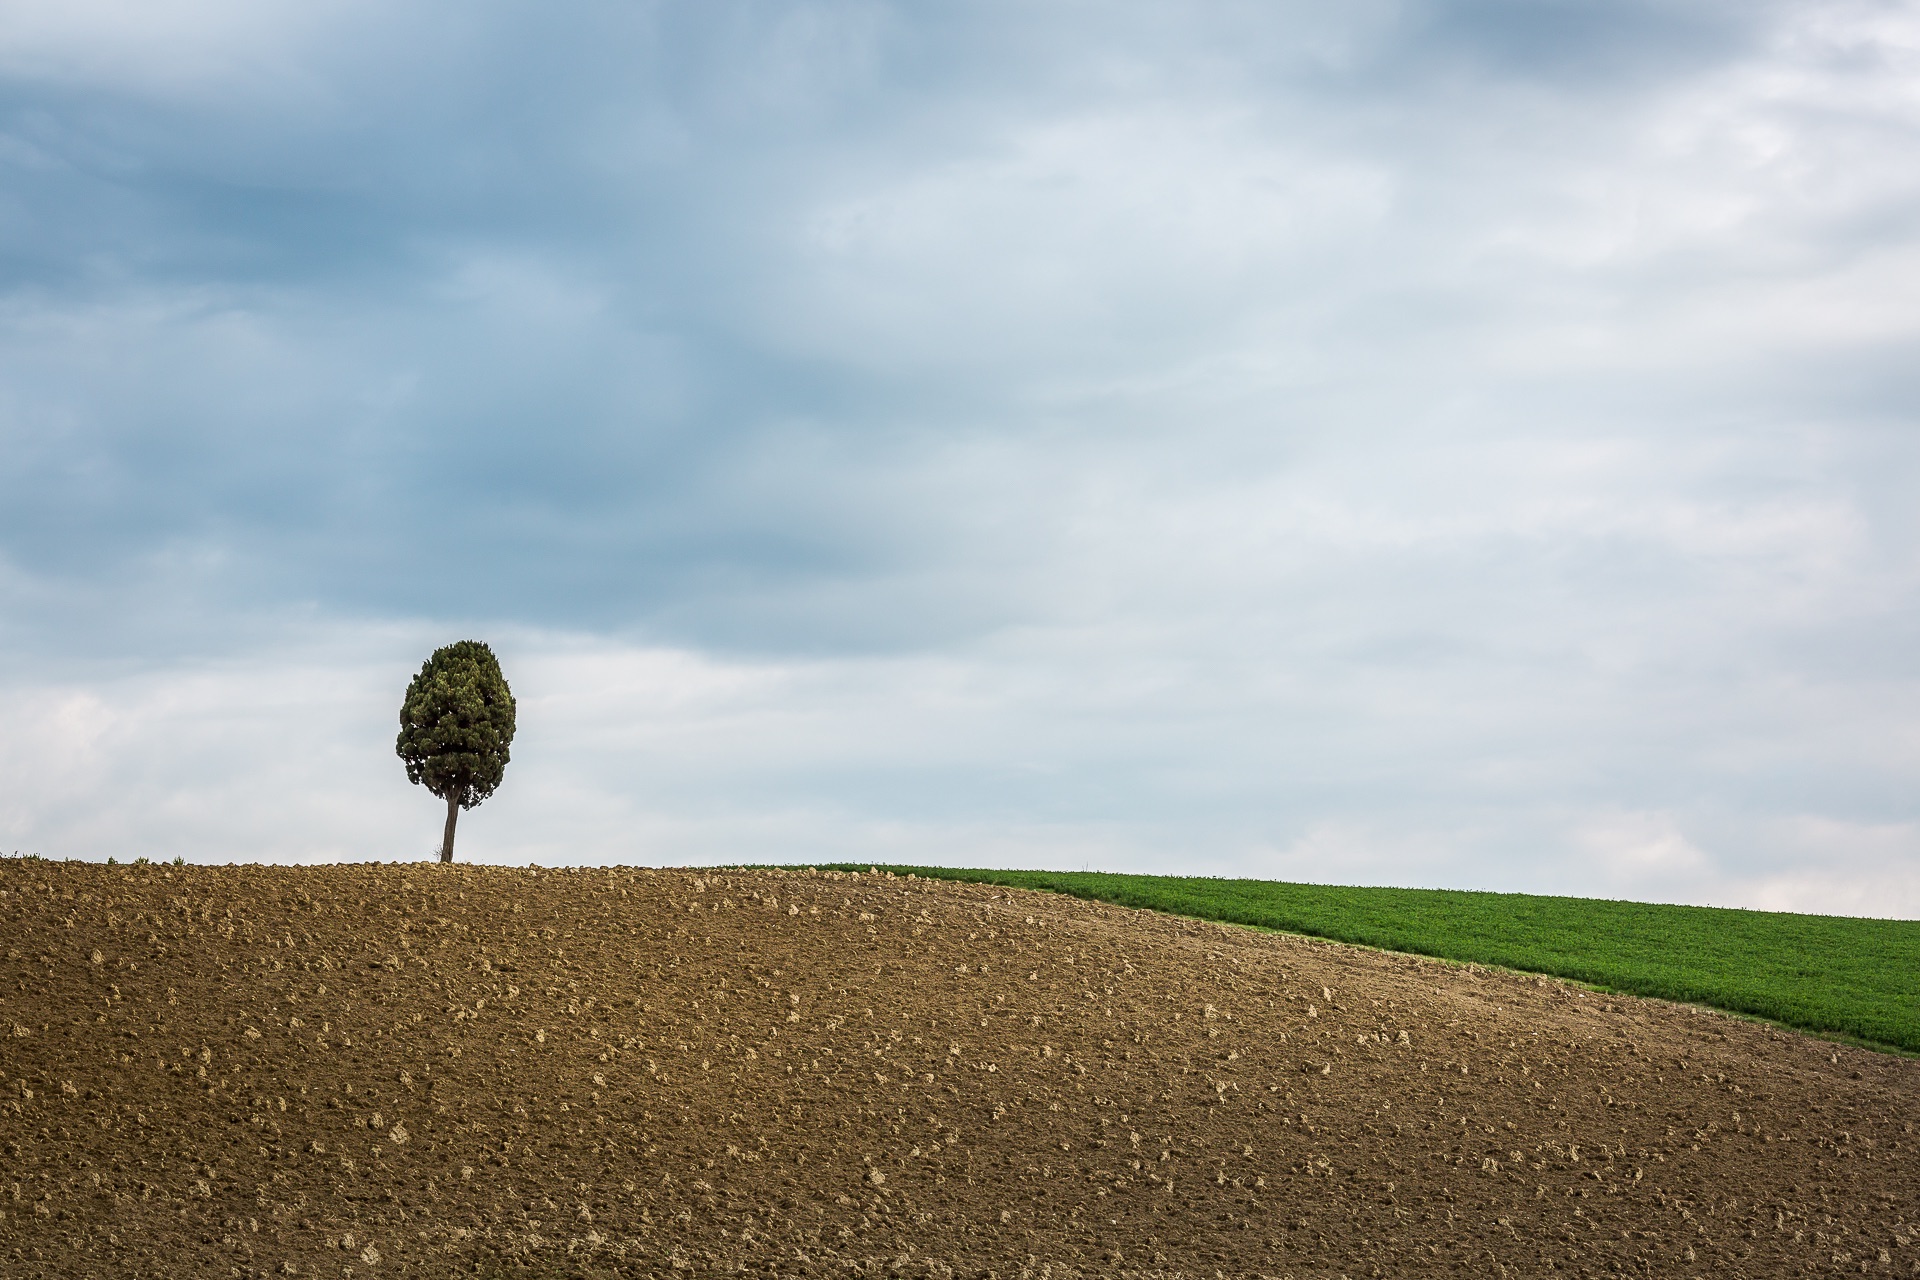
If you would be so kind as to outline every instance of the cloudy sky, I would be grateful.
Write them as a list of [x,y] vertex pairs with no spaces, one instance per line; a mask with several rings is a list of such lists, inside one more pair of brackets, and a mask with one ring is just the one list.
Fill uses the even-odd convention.
[[1619,0],[1297,3],[285,0],[0,0],[0,846],[58,857],[308,861],[429,857],[442,813],[392,756],[400,691],[435,644],[490,640],[519,696],[521,731],[502,791],[462,821],[461,857],[515,863],[865,860],[1161,871],[1541,892],[1920,917],[1920,4]]

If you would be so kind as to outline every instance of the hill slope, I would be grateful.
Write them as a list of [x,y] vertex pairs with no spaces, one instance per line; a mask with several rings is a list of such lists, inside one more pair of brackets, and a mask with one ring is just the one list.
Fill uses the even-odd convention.
[[0,1274],[61,1276],[886,1274],[927,1276],[1597,1274],[1913,1274],[1920,1184],[1920,1063],[1832,1045],[1681,1007],[1580,993],[1562,985],[999,887],[820,872],[521,871],[454,866],[158,868],[0,861],[0,1151]]
[[1268,881],[1113,873],[896,867],[881,870],[1016,887],[1047,889],[1113,904],[1310,935],[1386,949],[1554,975],[1621,992],[1705,1005],[1920,1054],[1920,921],[1855,918],[1491,892],[1335,886]]

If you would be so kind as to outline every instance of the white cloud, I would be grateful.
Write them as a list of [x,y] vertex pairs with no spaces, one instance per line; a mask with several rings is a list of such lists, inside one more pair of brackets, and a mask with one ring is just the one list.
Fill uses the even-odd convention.
[[15,79],[116,93],[133,93],[177,101],[213,102],[237,92],[271,98],[316,91],[322,82],[309,63],[312,44],[364,22],[380,7],[352,1],[259,4],[240,0],[169,0],[165,3],[142,3],[138,0],[64,0],[57,4],[7,0],[0,2],[0,68]]
[[[744,662],[549,633],[493,635],[520,700],[520,730],[504,787],[461,823],[460,856],[480,862],[572,864],[872,861],[1153,871],[1404,886],[1482,888],[1878,915],[1914,914],[1920,846],[1913,823],[1868,824],[1789,813],[1734,822],[1712,810],[1620,808],[1579,783],[1580,774],[1623,766],[1610,742],[1560,742],[1535,771],[1489,768],[1506,733],[1555,731],[1521,721],[1448,729],[1444,709],[1396,706],[1363,684],[1330,690],[1259,686],[1063,633],[1005,637],[937,658]],[[0,739],[14,746],[3,763],[19,782],[0,818],[4,846],[62,856],[316,861],[431,857],[440,807],[407,782],[391,747],[395,706],[414,663],[441,636],[419,627],[323,637],[243,660],[49,688],[9,698]]]
[[1576,847],[1594,861],[1600,876],[1644,893],[1650,884],[1677,885],[1683,893],[1712,869],[1710,857],[1684,835],[1671,814],[1641,812],[1600,816],[1576,830]]

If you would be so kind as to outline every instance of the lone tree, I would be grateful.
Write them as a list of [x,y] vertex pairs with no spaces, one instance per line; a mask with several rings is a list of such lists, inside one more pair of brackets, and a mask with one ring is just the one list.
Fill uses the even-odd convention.
[[440,861],[451,863],[459,809],[474,807],[493,793],[502,780],[515,727],[515,702],[495,655],[485,643],[463,640],[436,650],[409,684],[400,713],[401,728],[396,749],[406,766],[408,779],[447,801],[447,811]]

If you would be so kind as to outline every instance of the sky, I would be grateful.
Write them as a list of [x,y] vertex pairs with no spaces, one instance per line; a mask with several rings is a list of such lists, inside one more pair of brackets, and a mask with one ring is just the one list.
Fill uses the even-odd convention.
[[520,728],[502,789],[461,821],[460,858],[512,864],[866,862],[1102,869],[1532,892],[1920,919],[1920,4],[1531,0],[1317,3],[335,0],[0,0],[0,847],[52,857],[314,862],[430,858],[444,813],[392,753],[401,692],[434,646],[471,637],[492,643],[518,698]]

